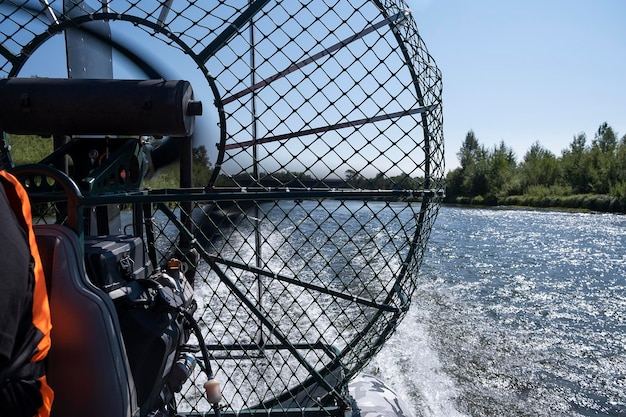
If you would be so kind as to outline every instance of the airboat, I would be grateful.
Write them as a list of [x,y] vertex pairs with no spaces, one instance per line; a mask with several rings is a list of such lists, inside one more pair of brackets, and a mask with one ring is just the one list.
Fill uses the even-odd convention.
[[[6,0],[0,3],[0,128],[3,132],[2,167],[11,171],[28,189],[49,292],[53,329],[47,376],[56,394],[52,416],[308,416],[410,415],[384,382],[362,371],[393,333],[409,308],[428,240],[444,192],[441,75],[422,41],[409,7],[401,0],[293,0],[198,1],[182,0]],[[36,163],[14,165],[8,140],[18,144],[23,134],[50,138],[54,150]],[[145,185],[168,165],[178,164],[177,186],[156,188]],[[194,184],[195,150],[206,150],[208,174],[206,184]]]

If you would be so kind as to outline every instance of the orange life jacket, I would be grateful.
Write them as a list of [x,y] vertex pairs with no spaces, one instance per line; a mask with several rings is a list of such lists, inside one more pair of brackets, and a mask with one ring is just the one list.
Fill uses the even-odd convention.
[[[33,272],[35,283],[33,292],[32,315],[32,324],[41,336],[38,341],[29,362],[36,363],[45,359],[50,348],[51,341],[50,337],[51,325],[50,313],[45,278],[41,261],[32,226],[31,206],[25,189],[17,179],[3,169],[0,173],[0,180],[5,190],[9,203],[22,227],[27,232],[31,255],[34,263]],[[54,395],[52,389],[47,385],[46,375],[38,377],[43,404],[38,411],[37,417],[49,417]]]

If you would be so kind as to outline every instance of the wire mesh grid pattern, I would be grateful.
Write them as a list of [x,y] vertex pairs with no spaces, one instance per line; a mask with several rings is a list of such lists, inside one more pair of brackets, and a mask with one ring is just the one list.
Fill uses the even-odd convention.
[[[114,52],[144,77],[169,77],[173,68],[177,79],[191,79],[195,94],[201,96],[210,126],[205,128],[199,119],[193,141],[209,140],[213,173],[206,188],[173,195],[165,189],[124,197],[123,202],[149,206],[144,233],[158,265],[174,255],[198,254],[197,260],[186,259],[193,272],[199,319],[224,389],[224,411],[298,409],[345,404],[347,382],[362,369],[393,332],[409,306],[428,237],[436,217],[443,188],[444,170],[440,73],[420,37],[410,12],[402,1],[321,0],[281,1],[76,0],[6,1],[0,3],[0,78],[20,76],[54,38],[74,29],[111,46]],[[186,384],[179,399],[180,410],[193,414],[211,409],[200,393],[201,380]],[[166,55],[165,70],[149,54]],[[115,195],[105,195],[107,203],[115,202]]]

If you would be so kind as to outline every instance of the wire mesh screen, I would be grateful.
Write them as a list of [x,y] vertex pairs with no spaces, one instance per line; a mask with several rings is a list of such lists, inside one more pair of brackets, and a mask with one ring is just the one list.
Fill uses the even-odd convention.
[[[224,410],[276,410],[338,405],[347,397],[346,384],[384,344],[408,309],[427,241],[442,197],[444,171],[440,74],[419,35],[410,11],[402,1],[321,0],[281,1],[180,1],[176,0],[40,1],[4,1],[0,5],[0,78],[19,76],[76,76],[83,68],[66,66],[66,49],[62,41],[78,30],[94,50],[109,51],[115,77],[188,79],[204,105],[204,115],[197,118],[193,145],[208,147],[212,176],[203,190],[152,190],[137,196],[124,194],[123,203],[149,206],[142,231],[155,262],[161,265],[172,256],[183,257],[190,270],[199,307],[196,313],[224,390]],[[182,411],[199,414],[211,409],[200,393],[201,380],[194,380],[185,386],[178,400]],[[116,201],[115,193],[100,196],[109,204]]]
[[[193,212],[194,247],[200,254],[195,283],[197,297],[201,302],[199,317],[206,332],[205,341],[211,345],[229,405],[235,410],[250,407],[273,408],[300,408],[332,404],[338,399],[332,395],[343,395],[342,388],[367,362],[391,334],[407,309],[426,241],[436,212],[435,208],[422,208],[420,202],[349,200],[326,198],[322,200],[296,200],[284,199],[254,203],[252,211],[244,201],[212,203],[230,207],[228,216],[206,216],[207,205],[197,205]],[[176,235],[180,209],[161,204],[152,219],[156,232],[159,257],[166,259],[178,250],[178,242],[167,237]],[[196,395],[183,395],[191,410],[203,407],[195,401]],[[422,224],[417,221],[427,211]]]

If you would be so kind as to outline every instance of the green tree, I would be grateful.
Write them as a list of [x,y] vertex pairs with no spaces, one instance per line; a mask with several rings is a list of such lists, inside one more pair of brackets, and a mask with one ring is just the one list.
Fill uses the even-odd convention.
[[556,156],[550,151],[544,148],[539,142],[535,142],[526,153],[520,166],[520,170],[521,184],[525,193],[531,186],[542,186],[549,187],[557,184],[560,174],[560,168]]
[[453,170],[449,171],[446,176],[446,200],[453,201],[455,200],[455,198],[462,195],[462,176],[463,170],[459,167]]
[[515,153],[511,148],[506,146],[503,140],[499,145],[494,147],[493,151],[489,155],[488,189],[490,194],[497,196],[503,196],[509,193],[512,186],[512,182],[515,175],[517,166]]
[[626,134],[621,139],[616,149],[615,155],[616,169],[616,183],[626,183]]
[[193,178],[192,182],[194,187],[203,187],[207,185],[209,180],[212,173],[212,164],[209,159],[207,150],[204,145],[200,145],[199,147],[193,148],[192,155],[193,159],[193,163],[192,167],[193,171]]
[[477,153],[479,152],[480,146],[478,141],[473,131],[471,129],[467,134],[461,147],[457,155],[458,159],[463,170],[469,169],[475,162],[477,158]]
[[601,153],[606,154],[612,154],[615,150],[617,146],[617,135],[611,127],[605,122],[600,125],[595,135],[594,140],[592,143],[592,147],[597,147]]
[[461,175],[460,194],[466,196],[470,196],[485,195],[488,191],[488,183],[487,179],[488,171],[488,152],[484,146],[480,145],[473,131],[471,129],[466,135],[465,139],[457,156],[461,165]]
[[590,152],[591,164],[591,182],[591,191],[598,194],[605,194],[609,192],[610,186],[618,181],[617,174],[618,170],[616,158],[617,136],[611,127],[605,121],[598,129],[593,140]]
[[591,189],[591,161],[586,143],[586,134],[583,131],[574,137],[568,148],[562,151],[561,162],[561,167],[562,179],[565,184],[570,186],[575,193],[588,193]]
[[367,180],[361,173],[353,169],[347,169],[345,172],[345,179],[346,183],[355,188],[363,188],[366,186]]
[[[203,145],[192,149],[192,187],[203,187],[207,185],[212,172],[212,165],[208,157],[208,153]],[[143,181],[146,187],[158,189],[161,188],[178,188],[180,185],[180,161],[176,160],[170,164],[158,170],[153,177]]]

